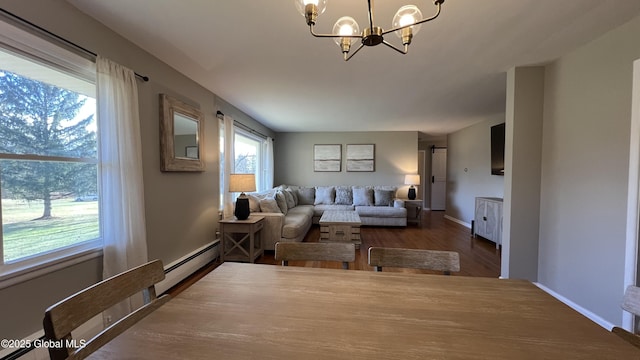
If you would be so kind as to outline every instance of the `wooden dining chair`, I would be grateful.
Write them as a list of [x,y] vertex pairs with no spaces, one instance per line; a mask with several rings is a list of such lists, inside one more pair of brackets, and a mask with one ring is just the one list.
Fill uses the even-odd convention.
[[399,267],[414,268],[428,270],[441,271],[446,275],[450,275],[451,272],[456,272],[460,271],[460,264],[458,252],[431,250],[395,248],[370,247],[368,254],[368,265],[375,267],[375,271],[382,271],[382,267]]
[[[43,323],[45,335],[45,339],[60,345],[60,347],[48,347],[51,360],[74,359],[83,359],[147,315],[169,300],[168,294],[156,298],[155,284],[165,278],[163,266],[161,260],[155,260],[102,281],[71,296],[49,307],[45,312]],[[116,304],[140,292],[142,292],[144,300],[144,305],[114,323],[92,338],[87,340],[83,346],[75,347],[68,346],[72,341],[72,331],[92,318]],[[76,344],[81,344],[78,340]]]
[[[636,316],[640,316],[640,287],[635,286],[631,285],[632,286],[628,286],[623,297],[621,306],[624,310],[629,312]],[[640,348],[640,335],[632,333],[622,328],[618,327],[614,327],[611,331],[619,336],[636,347]]]
[[287,266],[289,260],[312,261],[341,261],[343,269],[349,269],[349,262],[355,261],[355,245],[352,243],[309,243],[287,242],[278,242],[275,246],[275,259],[281,261],[283,266]]

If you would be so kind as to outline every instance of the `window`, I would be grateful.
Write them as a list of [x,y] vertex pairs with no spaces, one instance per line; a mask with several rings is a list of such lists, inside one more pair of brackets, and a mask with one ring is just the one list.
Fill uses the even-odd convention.
[[[97,133],[95,89],[95,72],[87,60],[25,33],[17,37],[30,44],[21,48],[0,37],[0,216],[0,277],[101,246],[99,168],[97,145]],[[0,30],[4,31],[12,27],[0,22]],[[51,51],[41,46],[52,47]]]
[[[258,191],[265,190],[266,178],[265,162],[266,163],[265,139],[259,136],[254,135],[247,131],[238,127],[234,127],[234,134],[233,155],[234,161],[231,172],[236,173],[250,173],[255,174],[256,182],[256,188]],[[220,162],[220,207],[223,208],[224,174],[224,124],[222,120],[219,123]]]
[[262,156],[262,144],[264,140],[260,138],[257,138],[242,130],[236,128],[234,143],[234,156],[235,160],[234,165],[234,173],[250,173],[255,174],[256,178],[257,188],[259,188],[258,184],[260,183],[263,165]]

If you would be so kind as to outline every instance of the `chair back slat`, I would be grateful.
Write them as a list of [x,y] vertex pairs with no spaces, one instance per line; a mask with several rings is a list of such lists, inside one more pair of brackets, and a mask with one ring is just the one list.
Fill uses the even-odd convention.
[[381,271],[382,267],[397,267],[414,268],[428,270],[441,271],[447,274],[460,271],[460,264],[458,252],[448,251],[414,249],[392,248],[370,247],[368,257],[369,266],[375,267],[377,271]]
[[281,261],[283,266],[287,265],[289,261],[338,261],[343,263],[343,268],[348,268],[348,263],[355,261],[355,245],[352,243],[310,243],[278,242],[275,246],[275,259]]
[[[640,287],[630,285],[626,289],[622,299],[621,308],[626,311],[631,313],[635,316],[640,316]],[[623,339],[636,347],[640,348],[640,335],[630,332],[622,328],[614,326],[611,331]]]
[[87,342],[84,347],[76,349],[50,349],[50,355],[52,359],[83,358],[152,311],[170,298],[166,295],[157,299],[155,291],[155,284],[165,278],[163,266],[161,260],[155,260],[104,280],[69,297],[49,307],[45,312],[43,323],[46,339],[51,340],[71,339],[71,332],[92,318],[116,304],[142,291],[145,305],[115,323]]
[[623,297],[621,307],[625,310],[637,316],[640,316],[640,287],[631,285],[627,287],[627,288]]

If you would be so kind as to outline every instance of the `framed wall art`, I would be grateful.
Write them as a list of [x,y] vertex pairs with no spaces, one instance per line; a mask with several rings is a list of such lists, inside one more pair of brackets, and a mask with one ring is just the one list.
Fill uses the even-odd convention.
[[346,151],[347,171],[352,172],[371,172],[375,171],[375,144],[346,144]]
[[314,147],[314,172],[341,172],[341,160],[342,156],[341,149],[341,144],[315,144]]
[[186,146],[185,149],[185,154],[186,158],[193,159],[198,159],[199,157],[199,150],[197,146]]

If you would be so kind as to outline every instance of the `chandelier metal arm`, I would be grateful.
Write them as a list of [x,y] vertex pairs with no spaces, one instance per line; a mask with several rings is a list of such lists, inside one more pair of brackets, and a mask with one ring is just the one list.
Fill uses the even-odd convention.
[[310,24],[309,26],[310,32],[314,37],[323,38],[355,38],[360,39],[363,37],[360,35],[345,35],[327,34],[323,34],[315,33],[314,30],[314,24]]
[[349,53],[343,53],[344,55],[344,60],[347,61],[349,60],[365,46],[365,45],[361,43],[356,50],[354,50],[351,54],[347,55]]
[[402,54],[407,54],[408,52],[408,44],[406,45],[404,45],[404,50],[397,47],[390,43],[385,40],[382,43],[385,45]]
[[[441,11],[441,3],[437,3],[437,10],[436,14],[429,18],[427,18],[413,24],[408,25],[387,30],[382,32],[382,35],[384,35],[413,26],[427,22],[435,19],[440,15]],[[325,38],[356,38],[361,39],[363,35],[348,35],[326,34],[316,33],[314,30],[314,24],[312,22],[309,26],[310,32],[314,37]],[[373,11],[374,10],[370,9],[370,24],[373,28]],[[369,0],[369,4],[371,5],[371,0]]]
[[399,27],[384,31],[382,34],[383,35],[407,28],[427,22],[435,19],[440,15],[441,11],[441,2],[436,2],[437,8],[436,14],[432,16],[432,17],[424,19],[415,23]]

